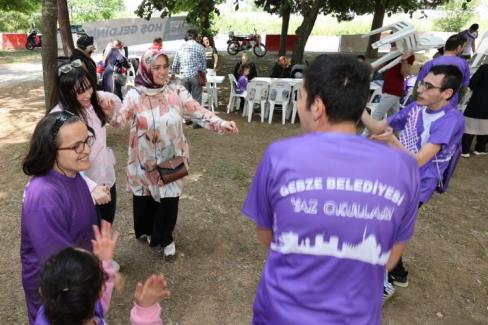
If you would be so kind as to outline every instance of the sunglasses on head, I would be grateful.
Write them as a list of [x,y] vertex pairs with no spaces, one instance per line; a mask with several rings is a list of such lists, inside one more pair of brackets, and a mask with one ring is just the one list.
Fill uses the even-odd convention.
[[61,74],[66,74],[70,72],[75,68],[80,68],[82,65],[82,63],[80,59],[77,59],[69,63],[62,65],[58,70],[58,76],[61,76]]
[[56,119],[54,124],[51,130],[51,133],[54,139],[55,139],[62,125],[68,120],[72,118],[76,117],[76,115],[69,111],[65,110],[63,110],[58,116]]

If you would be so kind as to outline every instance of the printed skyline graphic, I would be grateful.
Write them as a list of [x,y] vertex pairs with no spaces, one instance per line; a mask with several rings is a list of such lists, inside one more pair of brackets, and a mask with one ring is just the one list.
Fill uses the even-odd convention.
[[343,248],[339,249],[339,238],[336,236],[331,236],[327,242],[322,234],[315,235],[315,243],[312,247],[310,243],[310,238],[304,238],[300,244],[299,235],[293,232],[288,232],[282,233],[278,239],[278,243],[271,243],[271,249],[284,254],[291,254],[295,253],[311,255],[330,256],[342,259],[351,259],[375,265],[386,265],[391,252],[391,250],[383,253],[381,245],[377,240],[374,234],[366,235],[366,229],[365,227],[362,240],[359,244],[354,244],[346,242],[341,243]]

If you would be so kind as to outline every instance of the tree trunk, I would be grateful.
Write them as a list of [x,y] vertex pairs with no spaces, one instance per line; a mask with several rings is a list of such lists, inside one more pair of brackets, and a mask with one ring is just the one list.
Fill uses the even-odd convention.
[[42,5],[42,19],[43,25],[42,32],[42,50],[41,48],[43,74],[44,88],[46,111],[50,110],[54,104],[51,102],[53,97],[52,95],[55,90],[55,82],[57,75],[57,29],[57,17],[58,11],[57,4],[57,0],[43,0]]
[[292,57],[292,63],[295,64],[303,63],[304,49],[309,36],[313,28],[321,6],[321,0],[314,0],[310,7],[302,9],[303,20],[301,25],[297,28],[296,33],[296,43],[295,41]]
[[67,0],[57,0],[58,4],[58,15],[59,27],[64,55],[69,57],[74,49],[74,45],[72,35],[68,8],[67,4]]
[[[384,18],[385,14],[385,8],[383,4],[382,5],[381,0],[376,0],[375,5],[374,14],[371,29],[372,30],[382,27],[383,25]],[[369,40],[368,45],[366,51],[366,57],[370,58],[374,58],[378,57],[378,49],[375,49],[371,48],[371,44],[379,40],[381,35],[379,34],[374,34],[369,37]]]
[[283,5],[282,18],[282,24],[280,40],[279,56],[283,56],[286,55],[286,47],[288,31],[291,12],[291,7],[287,0]]

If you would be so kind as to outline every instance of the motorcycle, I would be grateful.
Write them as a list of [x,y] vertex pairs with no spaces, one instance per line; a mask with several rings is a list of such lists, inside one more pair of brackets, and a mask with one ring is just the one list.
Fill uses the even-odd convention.
[[254,33],[247,36],[237,36],[232,32],[229,33],[229,38],[227,42],[228,46],[226,51],[231,55],[235,55],[239,52],[252,48],[254,53],[258,57],[262,57],[266,55],[267,51],[265,45],[261,41],[261,37],[254,28]]
[[32,50],[36,47],[41,47],[42,45],[42,36],[41,34],[37,34],[37,31],[33,24],[30,32],[27,37],[27,40],[25,44],[26,49],[31,50]]

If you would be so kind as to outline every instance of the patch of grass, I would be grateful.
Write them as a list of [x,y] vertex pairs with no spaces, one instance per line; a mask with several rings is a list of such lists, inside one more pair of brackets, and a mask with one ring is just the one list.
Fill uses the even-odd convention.
[[208,172],[210,176],[218,178],[224,178],[228,180],[232,180],[236,185],[240,187],[249,185],[251,179],[251,175],[247,172],[240,166],[232,163],[219,162],[210,168]]
[[19,63],[33,62],[34,61],[38,62],[41,58],[41,54],[40,49],[36,49],[31,51],[24,49],[18,50],[0,50],[0,64]]

